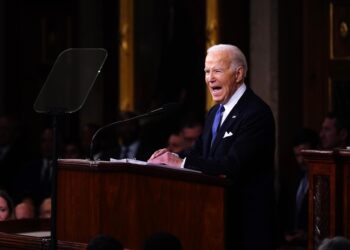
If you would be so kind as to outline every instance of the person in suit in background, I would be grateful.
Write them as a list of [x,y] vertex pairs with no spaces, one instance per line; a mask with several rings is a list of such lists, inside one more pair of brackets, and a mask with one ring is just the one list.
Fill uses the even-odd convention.
[[228,218],[230,227],[227,236],[229,240],[227,243],[228,249],[253,250],[251,249],[268,250],[275,249],[275,223],[274,164],[275,142],[275,126],[272,112],[268,105],[251,90],[244,82],[248,68],[245,56],[238,47],[231,45],[224,45],[220,44],[208,49],[205,61],[205,81],[213,99],[217,104],[209,110],[203,132],[185,159],[181,158],[165,149],[156,150],[147,162],[163,164],[197,170],[214,175],[224,175],[231,180],[232,184],[229,191],[230,201]]
[[182,124],[180,133],[184,140],[184,150],[188,150],[192,148],[193,147],[195,142],[202,133],[203,129],[203,125],[199,120],[195,120],[187,119]]
[[342,117],[338,114],[333,112],[329,112],[326,116],[323,121],[319,136],[320,136],[321,145],[322,149],[331,150],[337,148],[345,148],[347,145],[349,137],[349,129],[348,124],[344,117]]
[[72,140],[70,140],[66,142],[63,148],[63,152],[62,157],[65,159],[78,159],[82,158],[81,150],[78,143]]
[[[282,188],[280,200],[283,208],[283,212],[286,214],[284,239],[287,245],[306,247],[307,243],[307,234],[308,212],[308,189],[309,185],[308,180],[308,170],[301,151],[307,149],[316,149],[319,145],[319,137],[316,131],[307,128],[303,128],[296,133],[293,144],[293,150],[298,169],[297,178],[296,182],[288,187]],[[288,178],[292,178],[289,175]]]
[[181,151],[174,153],[177,153],[181,158],[185,158],[189,152],[190,152],[196,141],[202,133],[203,131],[203,124],[200,119],[196,118],[191,118],[185,117],[181,124],[180,131],[180,135],[183,139],[183,147]]
[[[35,218],[39,213],[39,209],[40,205],[46,197],[50,197],[51,193],[51,188],[52,184],[51,180],[52,176],[52,167],[53,139],[53,128],[44,128],[41,134],[40,139],[40,151],[39,155],[25,165],[21,174],[16,182],[17,194],[17,198],[16,207],[19,206],[21,207],[21,214],[31,214],[31,210],[33,210],[35,214]],[[61,153],[62,141],[63,141],[60,136],[58,139],[58,147],[57,151],[60,158]],[[28,213],[24,213],[25,208]]]
[[167,145],[167,149],[171,152],[175,153],[179,153],[183,151],[184,149],[184,139],[182,135],[177,131],[178,132],[174,132],[169,135]]
[[[121,159],[129,158],[130,159],[146,160],[151,152],[148,146],[141,136],[141,129],[140,122],[138,119],[119,124],[116,128],[116,136],[114,140],[116,145],[115,146],[101,151],[99,157],[100,160],[110,160],[110,158]],[[124,111],[119,113],[117,121],[122,121],[130,119],[138,115],[134,112],[128,111]]]

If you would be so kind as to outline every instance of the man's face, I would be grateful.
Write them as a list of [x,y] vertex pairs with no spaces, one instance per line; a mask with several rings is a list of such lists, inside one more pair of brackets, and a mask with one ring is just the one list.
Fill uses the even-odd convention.
[[167,147],[169,151],[176,153],[178,153],[182,151],[184,146],[184,140],[182,136],[177,134],[172,134],[169,136],[168,143],[168,147]]
[[332,149],[336,147],[340,146],[341,142],[341,138],[339,132],[336,127],[335,122],[336,122],[335,119],[327,118],[326,117],[322,125],[322,127],[320,132],[320,136],[321,144],[323,149]]
[[2,197],[0,197],[0,221],[2,221],[7,220],[10,216],[9,212],[9,208],[6,200]]
[[184,148],[187,149],[191,148],[194,144],[198,137],[201,135],[202,131],[202,127],[200,126],[197,126],[193,127],[186,127],[182,129],[181,134],[184,140]]
[[205,62],[205,81],[214,101],[218,103],[225,104],[235,92],[243,80],[243,67],[238,67],[234,70],[231,66],[231,61],[228,53],[221,51],[213,51],[207,54]]

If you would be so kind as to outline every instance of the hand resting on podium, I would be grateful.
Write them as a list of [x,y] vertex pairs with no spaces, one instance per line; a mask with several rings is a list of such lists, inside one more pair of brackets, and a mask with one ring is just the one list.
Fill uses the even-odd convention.
[[154,152],[148,160],[147,162],[149,163],[158,164],[164,164],[170,166],[181,168],[183,163],[184,159],[182,159],[176,154],[169,151],[168,149],[164,148]]

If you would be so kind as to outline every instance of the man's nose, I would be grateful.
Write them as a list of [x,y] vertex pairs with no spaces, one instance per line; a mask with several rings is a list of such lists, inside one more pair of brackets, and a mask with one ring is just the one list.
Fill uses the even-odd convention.
[[208,81],[211,82],[215,81],[215,78],[213,73],[211,72],[209,72],[207,76]]

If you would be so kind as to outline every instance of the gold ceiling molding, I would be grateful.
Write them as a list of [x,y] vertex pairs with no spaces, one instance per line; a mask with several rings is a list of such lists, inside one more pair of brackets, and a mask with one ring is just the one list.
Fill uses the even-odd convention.
[[[218,11],[218,0],[206,0],[206,47],[208,48],[218,43],[219,39],[219,31],[218,26],[219,28]],[[207,87],[206,89],[206,110],[208,110],[215,104],[212,99],[211,95]]]
[[134,1],[132,0],[120,0],[120,6],[119,17],[120,15],[119,36],[120,40],[119,47],[119,109],[123,111],[133,111],[134,109],[134,47],[134,11],[133,13]]

